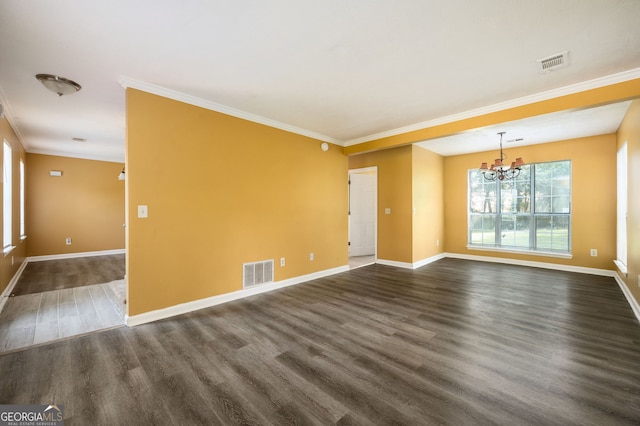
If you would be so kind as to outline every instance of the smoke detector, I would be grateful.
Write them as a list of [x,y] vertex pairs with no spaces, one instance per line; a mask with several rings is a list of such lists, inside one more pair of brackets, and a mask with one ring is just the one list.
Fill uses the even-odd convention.
[[563,52],[559,53],[537,60],[538,65],[540,73],[547,73],[553,70],[566,67],[568,66],[569,59],[568,56],[568,50]]

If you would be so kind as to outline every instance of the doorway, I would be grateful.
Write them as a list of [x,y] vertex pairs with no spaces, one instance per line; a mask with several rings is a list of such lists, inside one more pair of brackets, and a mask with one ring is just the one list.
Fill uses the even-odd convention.
[[370,167],[366,168],[349,170],[349,213],[348,217],[349,259],[349,265],[351,269],[376,262],[377,255],[377,167]]

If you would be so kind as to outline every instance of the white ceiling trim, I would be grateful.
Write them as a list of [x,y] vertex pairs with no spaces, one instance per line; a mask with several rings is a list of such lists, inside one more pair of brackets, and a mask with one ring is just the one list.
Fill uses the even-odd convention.
[[122,158],[114,156],[115,157],[105,156],[99,156],[87,154],[87,155],[65,151],[61,151],[41,149],[34,149],[26,151],[31,154],[37,154],[54,156],[75,158],[89,160],[109,162],[124,164]]
[[634,69],[615,74],[535,94],[526,96],[460,113],[446,116],[436,119],[427,121],[350,140],[344,142],[344,146],[349,146],[423,129],[466,119],[495,112],[568,95],[640,78],[640,68]]
[[124,88],[132,88],[185,103],[221,113],[272,127],[293,133],[331,143],[343,146],[343,141],[331,137],[274,120],[223,105],[204,99],[146,82],[141,81],[124,76],[117,80]]
[[20,131],[13,118],[12,112],[8,101],[1,86],[0,87],[0,103],[3,108],[3,112],[4,116],[7,120],[18,138],[19,141],[25,150],[28,151],[28,148],[25,142],[25,138]]

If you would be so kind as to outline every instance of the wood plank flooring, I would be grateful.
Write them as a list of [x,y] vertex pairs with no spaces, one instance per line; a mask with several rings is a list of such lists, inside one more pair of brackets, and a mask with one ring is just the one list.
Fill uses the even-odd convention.
[[0,353],[5,352],[107,328],[124,325],[125,307],[123,294],[125,290],[124,279],[110,283],[76,287],[12,297],[8,299],[0,315]]
[[101,284],[123,279],[125,274],[125,254],[120,254],[111,255],[31,262],[27,265],[12,292],[12,296],[17,296],[71,288],[89,285]]
[[64,404],[67,425],[108,424],[162,425],[166,424],[343,425],[395,424],[410,425],[640,425],[640,326],[613,278],[453,259],[443,259],[413,271],[375,264],[288,288],[132,328],[123,327],[0,356],[0,404]]

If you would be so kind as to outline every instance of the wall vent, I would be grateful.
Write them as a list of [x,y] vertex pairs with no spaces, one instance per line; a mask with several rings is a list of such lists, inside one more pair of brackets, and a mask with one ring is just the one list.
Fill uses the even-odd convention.
[[568,66],[568,50],[560,53],[546,57],[547,58],[538,59],[537,61],[539,65],[539,73],[546,73],[550,71]]
[[243,288],[250,288],[261,284],[273,282],[274,259],[243,264]]

